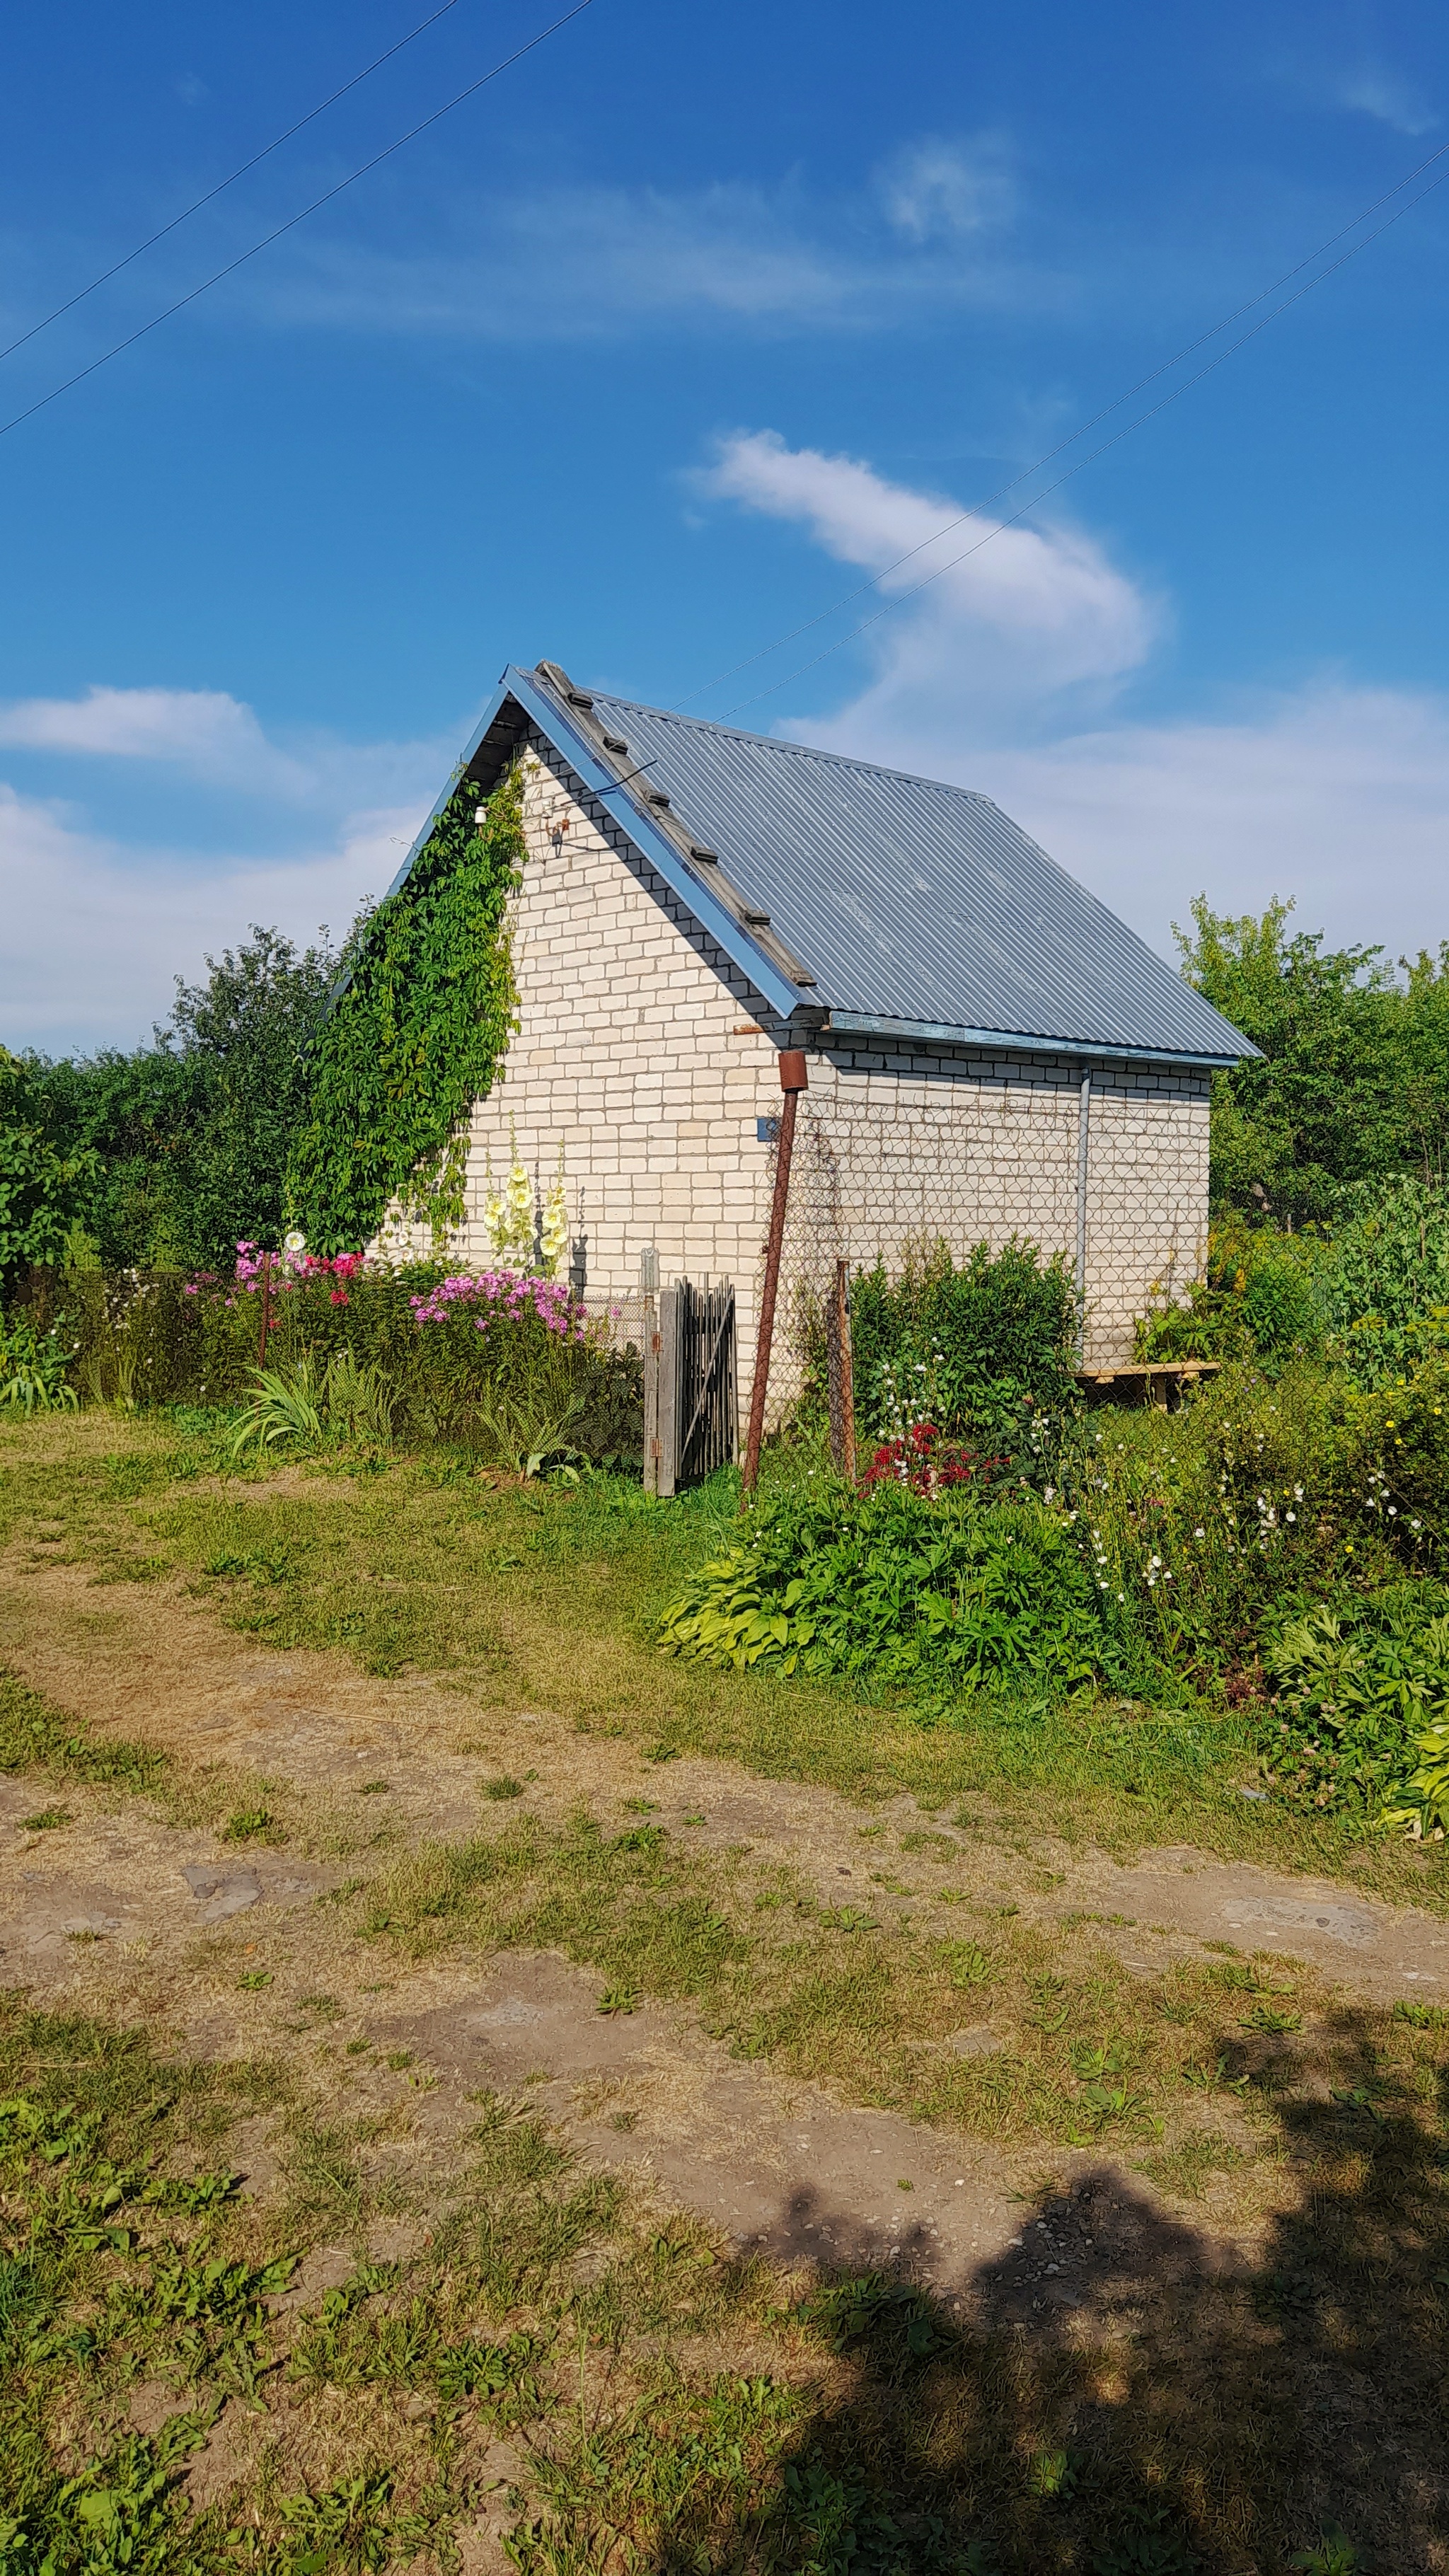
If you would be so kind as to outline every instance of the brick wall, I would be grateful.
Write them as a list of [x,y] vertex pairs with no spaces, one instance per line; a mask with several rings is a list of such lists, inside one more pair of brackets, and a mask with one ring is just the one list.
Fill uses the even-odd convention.
[[[755,1126],[780,1108],[776,1050],[786,1031],[542,737],[533,734],[524,809],[529,856],[512,920],[521,1027],[491,1096],[475,1107],[469,1140],[465,1222],[452,1247],[463,1263],[484,1267],[492,1257],[483,1222],[489,1167],[501,1183],[514,1151],[547,1188],[563,1151],[570,1215],[584,1246],[590,1292],[636,1286],[644,1247],[657,1246],[662,1276],[731,1277],[740,1295],[742,1393],[748,1390],[760,1263],[775,1157]],[[1080,1067],[1069,1058],[827,1041],[810,1052],[810,1089],[802,1108],[786,1274],[809,1277],[836,1248],[858,1261],[896,1257],[911,1237],[943,1235],[956,1249],[1021,1233],[1051,1250],[1074,1252]],[[1161,1277],[1192,1275],[1199,1258],[1207,1205],[1207,1076],[1094,1068],[1088,1201],[1088,1359],[1129,1356],[1132,1321]]]

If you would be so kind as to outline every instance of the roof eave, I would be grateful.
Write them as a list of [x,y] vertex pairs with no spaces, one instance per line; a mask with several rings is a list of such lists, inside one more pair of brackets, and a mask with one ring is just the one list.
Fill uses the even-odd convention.
[[1203,1070],[1224,1070],[1260,1052],[1245,1040],[1234,1053],[1211,1053],[1118,1043],[1085,1042],[1062,1034],[978,1028],[850,1013],[831,1008],[822,1036],[872,1037],[995,1050],[1004,1049],[1065,1055],[1095,1062],[1137,1061]]

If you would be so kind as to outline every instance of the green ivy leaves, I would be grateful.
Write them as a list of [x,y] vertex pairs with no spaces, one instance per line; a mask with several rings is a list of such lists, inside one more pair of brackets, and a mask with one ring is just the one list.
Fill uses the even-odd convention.
[[487,1095],[518,1021],[506,913],[525,861],[521,774],[515,767],[481,807],[477,785],[462,776],[407,876],[358,932],[346,975],[314,1044],[309,1109],[294,1143],[288,1173],[289,1205],[313,1252],[361,1249],[396,1198],[439,1239],[462,1218],[466,1120],[474,1102]]

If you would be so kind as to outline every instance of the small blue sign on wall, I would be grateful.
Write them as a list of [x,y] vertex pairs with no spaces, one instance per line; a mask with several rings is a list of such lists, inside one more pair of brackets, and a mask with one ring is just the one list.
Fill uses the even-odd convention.
[[774,1143],[778,1141],[780,1130],[780,1121],[779,1114],[758,1117],[756,1123],[757,1141],[764,1143]]

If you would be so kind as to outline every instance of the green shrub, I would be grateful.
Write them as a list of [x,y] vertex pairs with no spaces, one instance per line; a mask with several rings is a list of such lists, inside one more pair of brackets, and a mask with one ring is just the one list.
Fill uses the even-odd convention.
[[1265,1648],[1263,1664],[1277,1687],[1273,1714],[1264,1725],[1263,1740],[1281,1794],[1299,1808],[1340,1812],[1375,1822],[1414,1767],[1414,1752],[1432,1725],[1449,1719],[1449,1590],[1437,1582],[1400,1583],[1373,1595],[1342,1594],[1281,1625]]
[[1192,1358],[1225,1361],[1257,1357],[1273,1366],[1319,1350],[1324,1330],[1314,1293],[1315,1279],[1326,1255],[1322,1234],[1284,1235],[1235,1220],[1212,1230],[1202,1278],[1187,1284],[1181,1298],[1151,1309],[1136,1325],[1136,1357],[1153,1363]]
[[740,1543],[702,1568],[663,1615],[660,1640],[670,1651],[711,1663],[810,1675],[849,1674],[892,1684],[916,1679],[965,1688],[1024,1682],[1057,1690],[1082,1686],[1125,1662],[1112,1611],[1093,1582],[1074,1534],[1063,1519],[1027,1496],[981,1508],[885,1485],[859,1498],[835,1488],[816,1501],[789,1501],[755,1512]]
[[[232,1276],[67,1274],[64,1288],[75,1381],[89,1400],[126,1405],[187,1401],[246,1407],[237,1450],[341,1440],[354,1447],[383,1450],[399,1441],[455,1441],[510,1469],[568,1451],[601,1463],[642,1456],[642,1365],[637,1348],[617,1346],[603,1323],[583,1327],[563,1288],[512,1273],[449,1276],[438,1263],[364,1264],[358,1256],[271,1258],[265,1268],[254,1246],[241,1246]],[[266,1368],[259,1363],[264,1294],[269,1314]]]
[[[1017,1472],[1039,1477],[1052,1442],[1041,1438],[1042,1425],[1055,1433],[1074,1411],[1078,1395],[1074,1376],[1075,1292],[1070,1268],[1059,1256],[1043,1264],[1037,1246],[1014,1239],[997,1256],[979,1243],[958,1268],[944,1242],[909,1259],[893,1279],[882,1264],[856,1274],[849,1295],[858,1423],[866,1439],[888,1444],[909,1438],[915,1426],[929,1422],[940,1435],[998,1455]],[[824,1388],[824,1329],[816,1324],[811,1344],[812,1380],[818,1399]]]
[[94,1154],[80,1147],[58,1147],[49,1134],[45,1106],[37,1087],[35,1070],[0,1045],[0,1301],[10,1294],[26,1269],[59,1263],[86,1190],[94,1181],[98,1165]]
[[1449,1348],[1449,1194],[1408,1178],[1356,1186],[1340,1194],[1341,1215],[1318,1287],[1318,1302],[1330,1350],[1359,1384],[1373,1388],[1408,1373],[1434,1351]]

